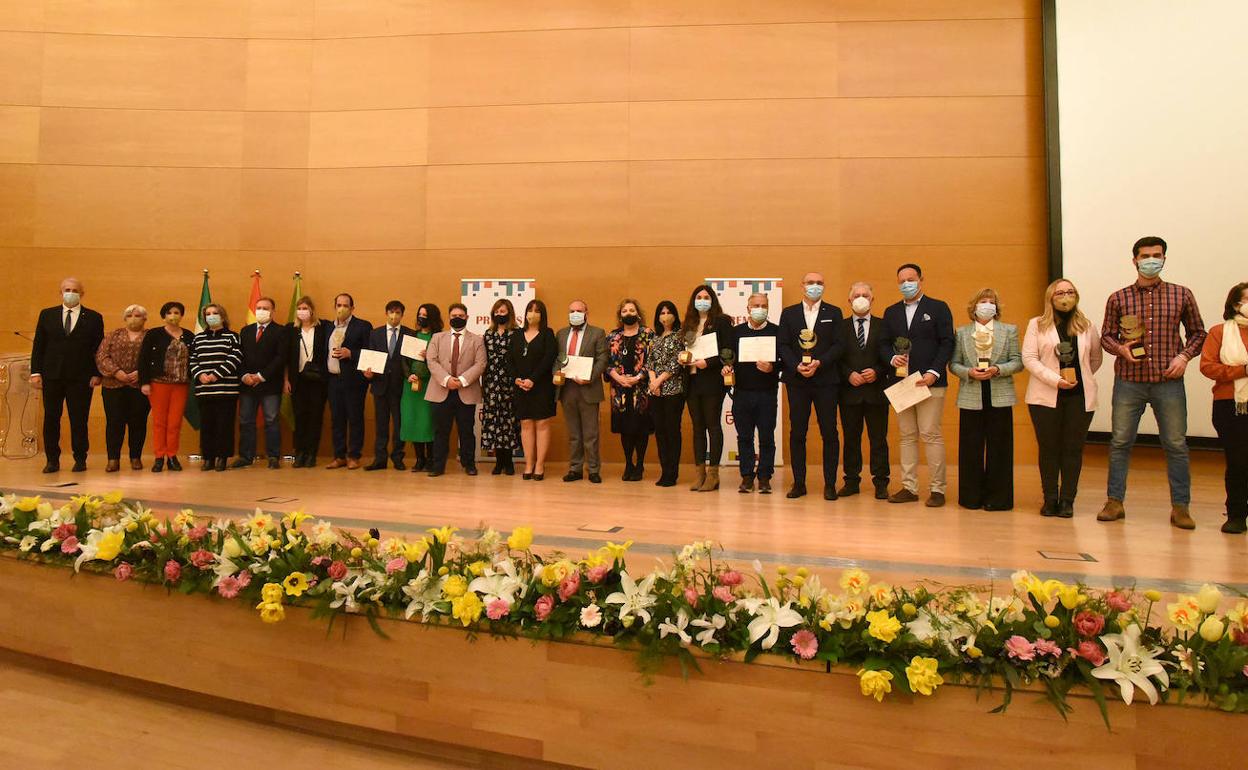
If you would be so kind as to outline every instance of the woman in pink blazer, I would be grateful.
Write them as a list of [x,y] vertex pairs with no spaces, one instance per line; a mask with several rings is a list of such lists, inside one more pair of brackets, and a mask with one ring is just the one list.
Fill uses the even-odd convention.
[[1030,319],[1022,347],[1022,362],[1031,375],[1025,398],[1033,423],[1039,451],[1039,463],[1044,503],[1040,513],[1044,516],[1072,517],[1088,429],[1097,405],[1097,385],[1093,376],[1103,363],[1099,329],[1078,309],[1079,292],[1069,280],[1058,279],[1045,290],[1043,315]]

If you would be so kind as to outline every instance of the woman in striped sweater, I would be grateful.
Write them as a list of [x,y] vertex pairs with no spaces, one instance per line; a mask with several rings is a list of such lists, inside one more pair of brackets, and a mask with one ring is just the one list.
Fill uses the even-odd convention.
[[203,459],[201,470],[226,471],[228,458],[233,454],[236,413],[239,396],[239,370],[242,360],[240,340],[236,333],[229,330],[228,316],[224,307],[218,304],[209,304],[203,308],[203,321],[205,329],[194,336],[189,362],[190,375],[193,382],[201,416],[201,452]]

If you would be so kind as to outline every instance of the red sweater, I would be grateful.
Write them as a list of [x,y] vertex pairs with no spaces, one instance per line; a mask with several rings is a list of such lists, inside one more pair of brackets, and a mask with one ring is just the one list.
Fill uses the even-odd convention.
[[[1248,371],[1245,366],[1233,366],[1222,363],[1220,353],[1224,332],[1224,324],[1217,324],[1210,329],[1203,345],[1200,360],[1200,372],[1215,382],[1212,390],[1214,400],[1229,400],[1234,398],[1234,380],[1248,376]],[[1248,327],[1237,327],[1244,342],[1248,348]]]

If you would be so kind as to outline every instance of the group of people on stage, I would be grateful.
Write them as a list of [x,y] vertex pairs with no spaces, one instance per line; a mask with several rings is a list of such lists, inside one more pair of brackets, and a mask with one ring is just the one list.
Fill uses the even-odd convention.
[[[475,412],[481,411],[481,447],[497,456],[493,473],[514,475],[513,453],[523,448],[523,479],[543,481],[552,420],[561,405],[571,447],[566,481],[600,482],[599,409],[608,400],[611,432],[619,434],[626,460],[623,481],[642,481],[650,436],[656,437],[660,487],[677,484],[684,410],[692,423],[693,492],[719,489],[724,438],[719,418],[727,393],[738,436],[741,493],[771,493],[779,387],[785,384],[789,405],[792,499],[806,495],[806,438],[813,409],[822,439],[823,496],[829,500],[859,493],[863,471],[862,432],[866,429],[874,497],[897,504],[917,502],[920,445],[929,469],[928,507],[945,505],[946,471],[941,421],[949,377],[959,380],[959,506],[972,509],[1013,509],[1013,379],[1025,369],[1030,375],[1025,398],[1038,445],[1044,516],[1073,517],[1086,435],[1099,398],[1095,378],[1105,352],[1115,357],[1108,495],[1098,520],[1123,519],[1129,457],[1145,406],[1155,412],[1167,463],[1173,526],[1192,530],[1184,373],[1192,358],[1214,383],[1213,422],[1226,452],[1226,532],[1244,533],[1248,506],[1248,282],[1231,288],[1220,324],[1207,334],[1191,290],[1161,279],[1167,244],[1159,237],[1144,237],[1131,250],[1137,280],[1109,297],[1101,330],[1082,313],[1077,287],[1063,278],[1046,287],[1042,314],[1029,320],[1021,341],[1017,326],[1002,321],[1003,298],[987,287],[966,302],[967,323],[956,327],[949,304],[926,295],[920,265],[904,264],[895,273],[901,299],[876,316],[874,289],[861,281],[849,287],[847,316],[824,298],[824,276],[812,271],[802,279],[803,298],[770,323],[767,295],[749,297],[745,322],[733,325],[709,284],[694,288],[683,311],[671,299],[658,302],[650,325],[639,301],[627,297],[616,305],[611,331],[590,324],[586,302],[569,302],[566,325],[553,332],[545,303],[534,299],[518,314],[509,299],[495,301],[485,333],[471,333],[464,304],[450,304],[445,325],[438,305],[421,304],[410,327],[402,301],[385,304],[386,324],[376,327],[357,317],[351,294],[336,295],[330,319],[321,318],[311,297],[299,298],[293,325],[274,324],[275,302],[266,296],[255,303],[255,321],[234,332],[222,304],[205,305],[197,335],[183,328],[186,307],[173,300],[160,307],[160,325],[148,328],[148,310],[132,304],[122,314],[123,326],[106,334],[101,314],[82,306],[83,286],[76,278],[61,282],[62,304],[41,312],[31,358],[31,382],[44,392],[46,473],[59,471],[61,413],[68,406],[75,471],[85,470],[91,388],[103,384],[108,471],[119,470],[123,440],[128,436],[130,467],[140,470],[149,410],[156,453],[152,471],[182,470],[177,455],[182,418],[192,388],[200,411],[203,471],[247,467],[258,460],[257,422],[261,414],[268,467],[280,467],[279,407],[284,392],[293,402],[295,467],[314,467],[328,401],[334,457],[328,469],[361,467],[365,400],[371,391],[376,423],[373,461],[365,470],[405,469],[406,444],[414,446],[413,472],[445,473],[453,427],[464,472],[476,476]],[[926,398],[899,412],[901,486],[890,493],[887,386],[909,378],[926,388]],[[843,485],[835,487],[841,450],[837,411],[844,436]]]

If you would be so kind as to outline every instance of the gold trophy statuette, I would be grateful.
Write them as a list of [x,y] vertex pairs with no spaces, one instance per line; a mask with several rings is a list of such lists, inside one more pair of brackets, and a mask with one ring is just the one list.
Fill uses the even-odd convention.
[[[725,366],[732,367],[735,361],[735,355],[731,349],[726,348],[720,351],[720,356]],[[735,384],[735,373],[730,369],[727,373],[723,374],[723,382],[726,387],[733,387]]]
[[692,332],[684,334],[684,341],[685,347],[677,356],[678,363],[683,366],[691,366],[693,363],[693,355],[691,349],[696,339],[696,334]]
[[798,341],[798,345],[804,352],[801,359],[801,365],[810,365],[813,361],[813,357],[812,352],[817,343],[817,337],[814,331],[810,329],[803,329],[799,334]]
[[1060,341],[1056,347],[1056,352],[1061,365],[1060,376],[1067,382],[1075,385],[1078,381],[1075,367],[1073,366],[1074,354],[1074,349],[1072,344],[1068,341]]
[[562,386],[565,382],[565,376],[563,370],[567,363],[567,356],[561,356],[558,360],[552,377],[552,381],[555,386]]
[[[908,338],[902,337],[897,337],[893,343],[893,350],[895,355],[900,356],[908,355],[912,346],[911,342]],[[895,367],[895,375],[899,378],[903,379],[909,376],[909,371],[908,364]]]
[[1147,358],[1148,352],[1143,339],[1147,331],[1140,319],[1133,315],[1124,315],[1119,318],[1120,338],[1127,349],[1129,354],[1134,361],[1141,361]]
[[416,379],[410,383],[412,393],[413,392],[419,392],[422,387],[422,382],[418,375]]

